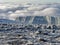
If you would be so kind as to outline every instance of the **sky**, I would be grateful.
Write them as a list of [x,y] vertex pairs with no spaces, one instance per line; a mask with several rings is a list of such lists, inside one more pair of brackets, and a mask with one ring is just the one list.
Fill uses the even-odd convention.
[[26,2],[27,4],[27,2],[34,3],[44,3],[42,4],[47,3],[60,3],[60,0],[0,0],[0,2],[17,2],[22,3]]

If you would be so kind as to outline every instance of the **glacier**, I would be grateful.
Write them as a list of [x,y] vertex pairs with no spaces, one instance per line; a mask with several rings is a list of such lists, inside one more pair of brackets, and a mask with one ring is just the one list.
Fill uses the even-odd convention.
[[16,21],[17,21],[24,24],[49,24],[52,25],[50,24],[60,25],[60,20],[59,22],[60,17],[58,16],[21,16],[17,18],[16,17]]

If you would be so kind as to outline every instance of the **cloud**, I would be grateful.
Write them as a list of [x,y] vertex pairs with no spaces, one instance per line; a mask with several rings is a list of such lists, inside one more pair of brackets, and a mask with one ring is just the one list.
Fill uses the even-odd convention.
[[52,4],[40,4],[36,5],[32,4],[28,5],[30,4],[2,4],[1,2],[0,7],[0,18],[5,18],[3,19],[7,18],[6,19],[14,20],[20,16],[47,16],[45,15],[52,16],[60,16],[60,4],[56,3]]
[[56,8],[47,8],[41,11],[42,13],[42,14],[47,15],[51,16],[49,15],[53,16],[56,15],[54,16],[58,16],[60,13],[60,9]]

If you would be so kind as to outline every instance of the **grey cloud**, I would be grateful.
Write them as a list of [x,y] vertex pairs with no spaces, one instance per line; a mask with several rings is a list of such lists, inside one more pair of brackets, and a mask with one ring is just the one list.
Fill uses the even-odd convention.
[[0,4],[0,18],[6,18],[7,16],[7,19],[14,20],[18,17],[21,16],[38,16],[36,15],[41,16],[47,16],[45,15],[52,16],[60,16],[60,4],[43,4],[37,5],[29,4],[31,5],[25,4],[17,4],[19,5],[15,4]]

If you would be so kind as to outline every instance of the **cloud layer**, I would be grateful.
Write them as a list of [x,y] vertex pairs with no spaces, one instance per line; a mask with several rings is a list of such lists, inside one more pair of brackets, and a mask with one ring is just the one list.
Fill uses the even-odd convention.
[[6,19],[15,20],[17,17],[22,16],[60,16],[60,4],[57,3],[53,4],[36,4],[38,5],[30,4],[4,4],[6,3],[2,4],[1,2],[0,7],[0,18]]

